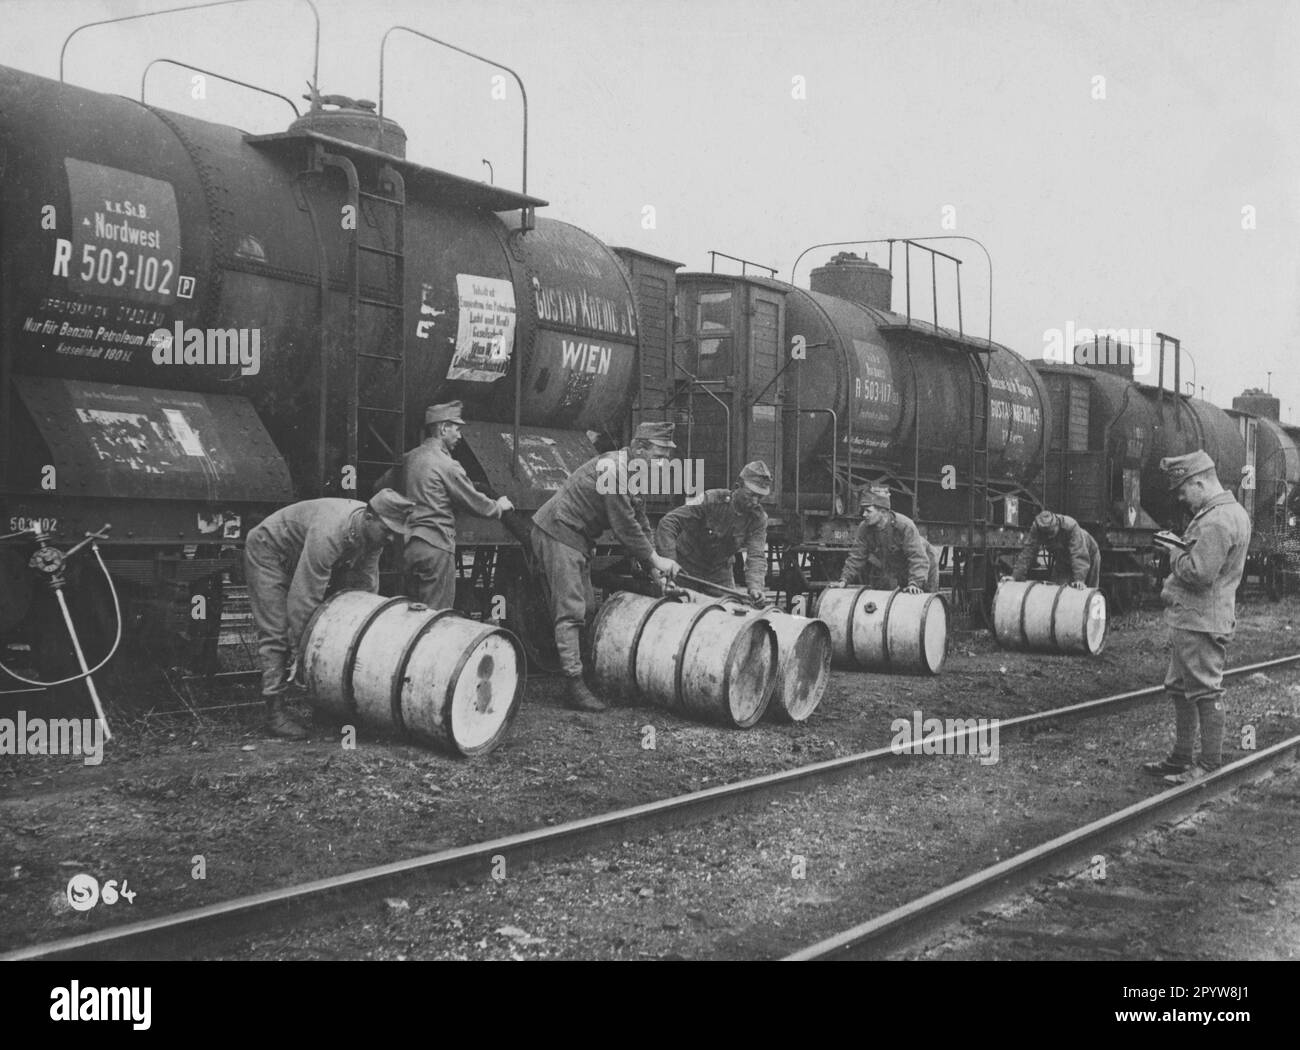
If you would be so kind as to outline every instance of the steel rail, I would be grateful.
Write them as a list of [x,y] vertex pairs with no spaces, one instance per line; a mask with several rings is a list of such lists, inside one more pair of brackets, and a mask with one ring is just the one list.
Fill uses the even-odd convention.
[[[886,747],[815,763],[544,828],[538,828],[477,843],[246,896],[138,922],[117,925],[73,937],[31,945],[0,954],[0,962],[39,959],[114,959],[183,957],[195,954],[198,932],[209,933],[215,942],[266,931],[274,914],[276,922],[304,921],[337,910],[341,898],[359,894],[375,896],[400,884],[447,882],[450,878],[483,877],[499,856],[513,867],[659,829],[676,829],[712,816],[730,813],[789,791],[807,789],[914,757]],[[998,722],[1000,734],[1063,719],[1087,718],[1132,706],[1142,699],[1163,692],[1162,684]],[[1225,678],[1300,662],[1300,652],[1288,656],[1228,669]],[[969,734],[959,731],[940,737],[938,742],[966,739]]]
[[1179,815],[1284,761],[1300,748],[1300,734],[1273,745],[1192,782],[1161,793],[1025,851],[897,908],[785,957],[785,961],[877,958],[889,951],[908,945],[997,899],[1001,899],[1070,862],[1092,855],[1100,846],[1129,837],[1168,817]]

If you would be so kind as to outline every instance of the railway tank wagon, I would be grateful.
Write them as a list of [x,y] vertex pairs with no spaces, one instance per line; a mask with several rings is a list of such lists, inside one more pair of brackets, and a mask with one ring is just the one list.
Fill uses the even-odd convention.
[[[595,452],[589,432],[621,440],[637,381],[638,317],[630,276],[610,249],[574,226],[533,217],[543,201],[408,162],[401,129],[350,98],[313,95],[311,111],[279,134],[257,135],[8,69],[0,69],[0,151],[5,167],[0,212],[0,258],[5,276],[0,304],[0,504],[9,532],[37,524],[68,542],[109,522],[108,561],[114,576],[147,592],[208,590],[219,623],[218,583],[252,524],[286,501],[326,495],[366,498],[376,477],[418,441],[424,406],[450,397],[467,403],[466,462],[478,479],[534,509],[569,472]],[[0,632],[28,622],[34,593],[30,580],[0,600]],[[4,579],[22,581],[28,551],[0,544]],[[468,543],[514,544],[498,522],[476,523]]]
[[1140,594],[1157,565],[1151,537],[1160,528],[1181,528],[1185,514],[1166,487],[1159,460],[1203,447],[1214,460],[1221,481],[1239,497],[1247,450],[1236,425],[1226,412],[1211,404],[1165,389],[1162,383],[1151,385],[1135,383],[1133,347],[1107,336],[1073,347],[1073,364],[1037,360],[1033,366],[1044,377],[1051,395],[1053,426],[1048,460],[1046,494],[1048,505],[1077,519],[1096,537],[1102,552],[1102,584],[1115,610],[1122,610]]
[[952,548],[961,562],[957,589],[987,599],[998,553],[1020,547],[1022,526],[1037,510],[1048,428],[1046,388],[1037,373],[1008,348],[890,312],[890,273],[854,256],[842,255],[812,273],[811,290],[754,275],[677,274],[677,337],[664,371],[664,413],[676,419],[692,454],[705,456],[707,486],[724,485],[747,459],[764,458],[774,465],[778,481],[772,546],[786,548],[784,589],[799,591],[813,580],[831,579],[857,528],[856,493],[868,482],[886,483],[895,491],[894,506],[926,526],[931,543]]
[[1251,516],[1253,528],[1247,572],[1259,575],[1270,595],[1277,597],[1295,588],[1300,577],[1300,429],[1280,423],[1280,401],[1263,390],[1247,389],[1233,399],[1233,407],[1228,413],[1236,425],[1245,447],[1246,462],[1239,498]]

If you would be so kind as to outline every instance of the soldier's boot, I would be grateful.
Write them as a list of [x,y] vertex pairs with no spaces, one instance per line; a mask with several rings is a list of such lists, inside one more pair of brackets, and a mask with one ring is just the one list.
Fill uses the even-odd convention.
[[607,705],[597,697],[588,687],[581,676],[575,676],[567,679],[568,696],[568,705],[575,710],[590,712],[602,712],[607,710]]
[[267,697],[266,701],[267,711],[266,728],[274,736],[286,739],[297,740],[305,739],[309,734],[306,728],[288,710],[283,697]]

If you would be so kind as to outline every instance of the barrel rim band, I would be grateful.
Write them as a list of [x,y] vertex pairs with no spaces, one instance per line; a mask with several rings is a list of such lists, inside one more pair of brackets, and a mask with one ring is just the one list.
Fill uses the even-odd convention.
[[922,608],[919,627],[920,652],[924,670],[931,675],[936,673],[934,669],[930,664],[926,642],[926,627],[932,603],[929,599],[937,596],[928,594]]
[[1027,586],[1021,595],[1018,619],[1019,646],[1027,651],[1030,647],[1025,623],[1028,598],[1034,587],[1038,586],[1041,581],[1029,581]]
[[769,665],[772,670],[764,694],[756,710],[756,716],[745,722],[741,722],[732,717],[732,724],[737,728],[749,728],[761,720],[766,711],[776,687],[779,671],[779,647],[774,629],[769,620],[758,616],[748,618],[742,630],[737,633],[730,646],[724,664],[722,687],[722,700],[724,709],[730,714],[731,670],[742,638],[755,627],[760,626],[768,643],[769,654],[771,658]]
[[847,625],[845,634],[846,640],[845,644],[849,666],[857,666],[856,650],[854,643],[854,627],[857,604],[861,594],[868,589],[864,586],[858,586],[848,603],[847,612]]
[[[526,677],[526,662],[523,658],[522,643],[513,633],[502,627],[485,626],[464,648],[449,678],[444,706],[443,727],[447,739],[458,754],[464,757],[472,757],[491,751],[512,722]],[[470,655],[484,639],[499,634],[505,636],[516,651],[525,673],[518,676],[515,692],[506,718],[487,742],[471,751],[465,750],[457,740],[452,730],[453,703],[456,686]],[[466,619],[469,624],[478,622]]]
[[725,610],[721,604],[716,602],[703,605],[699,611],[692,618],[682,638],[675,656],[674,677],[674,697],[675,707],[680,711],[686,710],[683,697],[682,678],[684,666],[684,658],[690,639],[698,625],[707,613],[714,609]]
[[[1089,617],[1088,615],[1094,596],[1100,597],[1104,607],[1106,606],[1106,600],[1104,592],[1099,588],[1089,588],[1089,595],[1084,604],[1083,611],[1083,623],[1081,633],[1085,646],[1088,647],[1088,635],[1087,626]],[[1109,629],[1109,609],[1105,608],[1105,615],[1103,619],[1103,627],[1102,636],[1095,650],[1087,649],[1088,655],[1098,655],[1104,648]]]
[[420,640],[427,634],[434,624],[449,615],[458,615],[453,608],[443,610],[431,610],[434,614],[426,619],[416,630],[406,644],[392,674],[390,688],[390,704],[393,723],[405,736],[409,731],[405,723],[402,711],[402,695],[407,666]]
[[341,675],[345,709],[352,715],[358,715],[352,678],[360,645],[368,631],[380,614],[397,604],[410,602],[410,597],[398,596],[386,599],[368,613],[357,625],[345,656]]
[[636,700],[647,695],[647,691],[637,677],[637,667],[641,638],[654,614],[667,605],[693,605],[694,603],[677,602],[669,599],[661,599],[656,601],[642,618],[634,637],[633,644],[629,647],[631,651],[630,660],[630,679]]
[[482,754],[494,749],[511,727],[519,712],[526,686],[528,672],[527,655],[521,639],[507,628],[499,627],[498,630],[507,637],[515,651],[520,669],[515,689],[506,718],[502,722],[498,731],[484,747],[475,751],[475,755]]
[[1064,585],[1059,585],[1056,592],[1049,617],[1049,638],[1052,649],[1058,651],[1062,648],[1057,633],[1057,615],[1060,602],[1068,587]]
[[[628,679],[632,684],[636,698],[640,699],[643,695],[641,687],[636,678],[636,660],[642,636],[650,619],[658,609],[667,604],[685,604],[667,596],[655,599],[640,619],[628,649],[627,661]],[[595,632],[593,625],[593,637]]]
[[885,670],[893,670],[893,664],[889,641],[889,621],[894,601],[900,592],[900,588],[895,588],[891,592],[884,606],[881,629],[882,643],[882,662]]

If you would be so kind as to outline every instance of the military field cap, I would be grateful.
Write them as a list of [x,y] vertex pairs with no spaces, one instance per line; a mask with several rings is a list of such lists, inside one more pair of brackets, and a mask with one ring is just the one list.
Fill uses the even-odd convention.
[[1059,529],[1060,523],[1058,517],[1054,512],[1048,510],[1044,510],[1035,517],[1033,525],[1035,530],[1045,533],[1054,533]]
[[1160,462],[1160,468],[1168,479],[1170,491],[1176,491],[1184,482],[1201,473],[1215,471],[1215,464],[1209,455],[1203,450],[1197,450],[1180,456],[1163,458]]
[[425,418],[425,425],[446,422],[461,424],[465,422],[461,416],[463,408],[462,402],[458,400],[447,403],[430,406],[426,409]]
[[672,448],[676,447],[673,440],[674,424],[669,421],[647,421],[639,424],[633,436],[633,440],[647,441]]
[[416,508],[414,502],[390,488],[385,488],[376,493],[369,502],[369,507],[391,531],[407,536],[411,530],[408,521],[410,513]]
[[760,460],[748,463],[741,471],[739,476],[740,480],[748,490],[758,495],[766,496],[772,492],[774,480],[771,472],[766,463]]
[[891,509],[891,501],[890,490],[886,487],[873,485],[863,489],[860,495],[860,510],[873,506],[887,510]]

